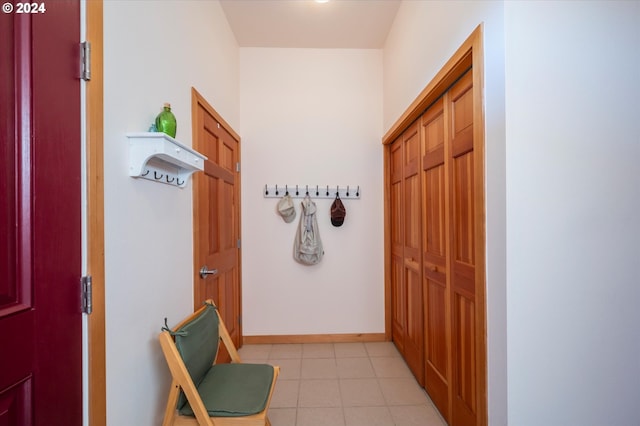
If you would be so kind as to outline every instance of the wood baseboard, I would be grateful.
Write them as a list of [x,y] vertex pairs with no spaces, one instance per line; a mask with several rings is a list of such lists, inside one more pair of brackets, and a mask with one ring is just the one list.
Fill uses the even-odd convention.
[[250,336],[243,336],[243,344],[276,344],[299,343],[339,343],[362,342],[382,342],[388,340],[384,333],[359,333],[355,334],[328,334],[306,335],[272,335]]

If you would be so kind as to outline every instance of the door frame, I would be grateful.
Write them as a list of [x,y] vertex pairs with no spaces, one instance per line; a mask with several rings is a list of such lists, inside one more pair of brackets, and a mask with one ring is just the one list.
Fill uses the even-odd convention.
[[478,400],[478,416],[479,424],[486,425],[488,421],[487,400],[487,356],[486,333],[486,305],[485,208],[485,175],[484,171],[485,153],[484,82],[483,28],[481,23],[468,37],[387,132],[383,137],[382,142],[385,148],[384,160],[385,180],[384,218],[385,270],[384,274],[385,302],[385,333],[387,340],[391,340],[392,334],[391,266],[390,206],[389,146],[399,137],[406,128],[423,114],[425,110],[441,96],[467,71],[471,68],[473,85],[473,128],[475,167],[475,223],[479,225],[475,228],[476,250],[475,256],[477,260],[475,276],[477,291],[476,328],[475,332],[478,339],[475,355],[479,371],[476,392]]
[[87,393],[89,426],[106,426],[106,352],[105,329],[105,276],[104,253],[104,161],[103,142],[104,138],[103,71],[103,0],[84,0],[86,11],[86,38],[91,44],[91,80],[86,82],[86,152],[85,156],[86,160],[86,236],[87,252],[86,256],[87,268],[86,274],[92,276],[92,313],[87,316],[88,378]]

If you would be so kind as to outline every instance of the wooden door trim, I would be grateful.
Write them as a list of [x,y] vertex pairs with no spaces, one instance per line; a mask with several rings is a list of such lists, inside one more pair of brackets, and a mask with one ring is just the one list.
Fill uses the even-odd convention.
[[479,338],[476,350],[476,358],[479,370],[476,392],[478,399],[478,424],[486,425],[488,421],[487,404],[486,302],[485,253],[485,197],[484,160],[485,156],[484,85],[484,71],[483,32],[482,25],[479,25],[462,44],[382,138],[382,142],[385,147],[384,157],[385,177],[385,192],[384,205],[385,227],[385,334],[389,340],[392,333],[391,324],[392,312],[390,267],[391,263],[390,238],[390,205],[389,146],[468,70],[472,68],[473,90],[473,121],[475,184],[475,220],[478,225],[475,230],[476,245],[475,254],[477,259],[475,277],[477,288],[477,301],[476,334]]
[[459,78],[473,65],[474,69],[474,84],[476,81],[475,75],[479,70],[476,68],[482,66],[482,62],[477,62],[474,60],[483,58],[476,55],[482,55],[482,27],[478,26],[468,38],[463,43],[454,54],[428,84],[387,132],[383,137],[382,143],[385,145],[392,143],[412,123],[434,102]]
[[89,425],[94,426],[106,426],[106,350],[105,327],[105,275],[104,252],[104,165],[103,136],[104,132],[103,59],[103,0],[86,1],[86,38],[91,44],[92,77],[86,84],[86,141],[87,241],[87,274],[92,275],[92,297],[93,311],[88,317],[88,383]]
[[[223,118],[194,87],[191,88],[192,96],[192,135],[195,136],[196,126],[195,113],[197,109],[198,104],[201,104],[222,126],[235,140],[240,141],[240,137],[233,129]],[[196,145],[196,139],[194,136],[192,144],[194,145],[193,149],[197,149]]]

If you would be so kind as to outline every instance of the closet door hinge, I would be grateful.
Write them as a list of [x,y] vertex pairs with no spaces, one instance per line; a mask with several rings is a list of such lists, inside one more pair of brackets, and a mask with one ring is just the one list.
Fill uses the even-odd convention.
[[90,275],[81,277],[81,307],[82,313],[88,314],[92,314],[92,277]]
[[240,172],[240,162],[237,162],[236,165],[236,172]]
[[240,249],[241,247],[241,239],[237,239],[237,248]]
[[85,81],[89,81],[91,78],[91,46],[89,41],[85,41],[80,43],[80,78]]

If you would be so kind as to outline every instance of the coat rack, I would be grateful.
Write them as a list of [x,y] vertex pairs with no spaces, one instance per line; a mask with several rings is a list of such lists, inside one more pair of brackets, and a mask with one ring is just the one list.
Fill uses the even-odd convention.
[[302,198],[308,195],[312,198],[327,199],[334,199],[338,194],[341,199],[359,199],[361,195],[361,189],[359,185],[283,185],[272,185],[274,186],[265,185],[262,189],[264,198],[281,198],[287,194],[294,198]]

